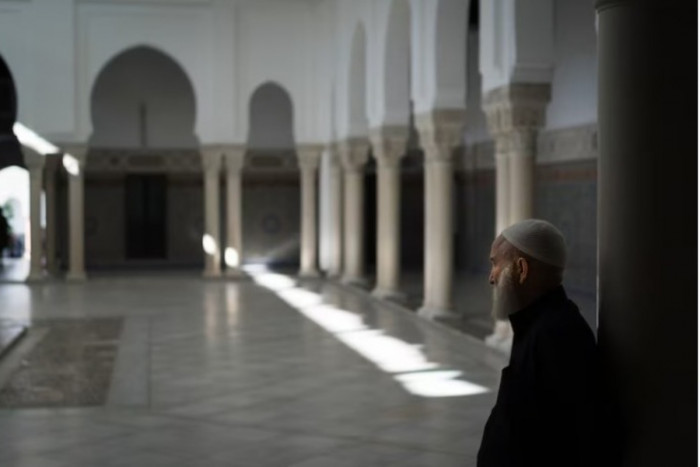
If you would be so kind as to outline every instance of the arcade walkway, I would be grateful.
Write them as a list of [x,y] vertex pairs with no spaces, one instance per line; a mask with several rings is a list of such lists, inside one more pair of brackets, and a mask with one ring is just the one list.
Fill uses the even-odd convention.
[[262,272],[254,276],[257,282],[210,282],[182,273],[122,276],[92,276],[87,284],[48,283],[31,287],[20,284],[0,285],[0,318],[34,322],[30,333],[0,365],[0,465],[7,466],[298,466],[473,466],[484,423],[492,405],[504,357],[470,337],[330,285],[305,284],[301,289],[286,277]]

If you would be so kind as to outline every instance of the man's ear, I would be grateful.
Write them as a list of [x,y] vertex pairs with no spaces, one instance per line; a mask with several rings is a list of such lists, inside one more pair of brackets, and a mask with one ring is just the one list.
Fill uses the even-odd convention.
[[516,263],[518,266],[518,283],[523,284],[527,278],[529,274],[529,265],[527,260],[523,257],[519,257]]

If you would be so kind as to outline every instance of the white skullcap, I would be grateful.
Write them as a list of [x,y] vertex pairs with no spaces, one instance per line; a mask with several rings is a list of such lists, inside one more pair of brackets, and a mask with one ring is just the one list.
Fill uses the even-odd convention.
[[564,269],[566,262],[566,246],[563,235],[555,226],[543,220],[535,219],[527,219],[512,225],[505,229],[501,234],[507,241],[519,250],[528,255],[544,263]]

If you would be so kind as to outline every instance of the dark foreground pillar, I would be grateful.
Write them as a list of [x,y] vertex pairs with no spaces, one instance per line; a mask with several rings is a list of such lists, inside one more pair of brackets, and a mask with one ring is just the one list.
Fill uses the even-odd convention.
[[598,115],[600,152],[599,173],[599,274],[598,333],[604,374],[619,411],[619,426],[600,418],[600,431],[613,427],[607,439],[618,448],[619,466],[697,466],[697,135],[696,2],[597,1],[598,21],[599,98]]

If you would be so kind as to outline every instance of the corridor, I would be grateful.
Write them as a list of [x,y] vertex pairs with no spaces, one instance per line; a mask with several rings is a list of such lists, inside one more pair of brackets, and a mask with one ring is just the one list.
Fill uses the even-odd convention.
[[[120,275],[95,275],[88,285],[51,282],[39,286],[7,285],[0,288],[0,318],[33,323],[29,334],[0,366],[0,463],[4,466],[195,466],[473,466],[483,427],[491,407],[505,358],[475,339],[401,310],[385,307],[332,284],[307,283],[300,286],[286,276],[259,271],[251,273],[254,280],[237,282],[209,281],[185,273]],[[45,363],[54,353],[63,356],[60,368]]]

